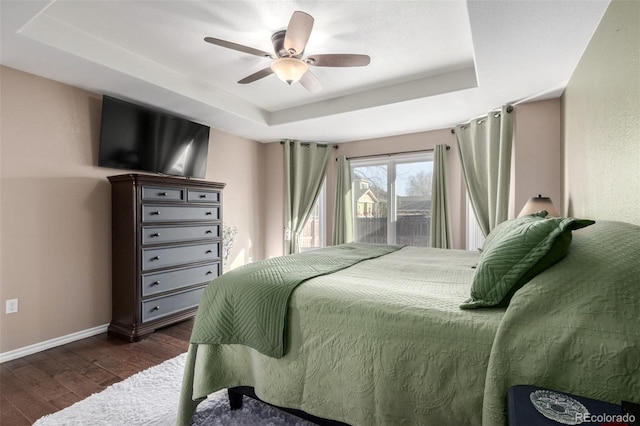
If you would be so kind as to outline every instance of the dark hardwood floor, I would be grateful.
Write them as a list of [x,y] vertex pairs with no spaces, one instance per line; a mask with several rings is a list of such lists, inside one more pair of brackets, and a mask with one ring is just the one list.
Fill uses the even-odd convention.
[[105,333],[0,364],[0,425],[13,426],[30,425],[42,416],[58,411],[136,373],[174,357],[186,351],[194,320],[188,320],[159,330],[140,342],[130,343],[109,336]]

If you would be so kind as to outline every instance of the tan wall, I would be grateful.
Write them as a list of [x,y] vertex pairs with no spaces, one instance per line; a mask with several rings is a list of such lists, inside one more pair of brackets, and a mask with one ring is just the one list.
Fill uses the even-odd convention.
[[640,2],[614,0],[610,5],[576,69],[562,97],[565,203],[569,215],[599,219],[617,220],[640,224],[640,25]]
[[[110,321],[111,299],[110,186],[105,176],[124,172],[96,167],[99,143],[101,96],[5,67],[0,67],[1,104],[0,211],[0,297],[2,309],[0,316],[0,353],[103,325]],[[261,201],[259,188],[263,145],[212,129],[210,143],[207,179],[226,183],[224,216],[227,223],[238,226],[239,231],[233,255],[233,265],[263,256],[260,207]],[[19,313],[4,314],[5,299],[19,298]]]
[[[2,248],[1,273],[2,308],[0,330],[0,351],[6,351],[108,323],[111,315],[110,270],[110,204],[109,183],[104,179],[110,172],[93,166],[97,157],[100,122],[101,96],[3,67],[0,74],[1,100],[1,134],[2,153],[1,176],[2,186],[0,195],[2,215],[0,237]],[[4,314],[4,301],[10,298],[19,298],[19,313]]]
[[262,232],[263,226],[262,208],[264,193],[261,189],[263,172],[262,161],[265,145],[220,131],[211,128],[209,154],[206,179],[212,181],[225,182],[224,199],[223,222],[228,225],[237,228],[237,233],[228,267],[230,269],[263,258],[264,248]]
[[561,134],[560,100],[556,99],[522,104],[515,106],[514,135],[512,158],[511,189],[509,218],[516,217],[531,196],[539,195],[550,197],[558,212],[562,212],[562,158],[560,138]]

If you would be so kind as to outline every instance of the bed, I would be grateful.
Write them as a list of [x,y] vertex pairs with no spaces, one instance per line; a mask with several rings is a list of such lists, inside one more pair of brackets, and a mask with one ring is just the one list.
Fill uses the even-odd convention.
[[[312,415],[353,425],[434,425],[461,424],[506,425],[506,394],[511,385],[532,384],[617,403],[622,399],[640,402],[640,226],[602,221],[582,229],[572,229],[573,240],[566,255],[539,273],[511,295],[507,305],[474,309],[459,308],[469,297],[482,254],[469,251],[397,247],[330,272],[320,268],[320,273],[293,285],[284,307],[272,320],[284,326],[279,335],[258,322],[246,328],[271,335],[267,340],[255,342],[255,336],[222,336],[206,318],[212,312],[227,308],[235,322],[247,321],[239,311],[244,299],[243,291],[223,295],[215,288],[227,274],[211,282],[203,299],[197,316],[184,375],[178,424],[188,425],[198,403],[216,390],[241,386],[251,388],[259,398],[273,405],[301,410]],[[234,270],[229,279],[242,280],[243,272],[274,277],[271,273],[256,272],[273,266],[274,259]],[[305,253],[285,258],[303,258],[300,262],[314,264],[314,253]]]

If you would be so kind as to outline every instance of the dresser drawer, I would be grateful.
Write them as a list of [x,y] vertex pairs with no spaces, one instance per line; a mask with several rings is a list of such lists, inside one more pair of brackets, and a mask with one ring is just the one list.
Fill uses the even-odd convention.
[[220,227],[217,223],[210,225],[188,226],[161,227],[157,226],[150,227],[148,226],[142,228],[142,245],[177,242],[181,242],[204,239],[216,238],[220,236]]
[[184,201],[184,189],[180,188],[172,188],[149,186],[142,186],[142,200],[145,201],[149,200],[152,201]]
[[217,277],[220,272],[220,263],[218,262],[208,265],[171,271],[161,273],[142,275],[142,297],[146,297],[164,292],[194,285],[207,283]]
[[196,289],[183,292],[153,299],[142,302],[142,323],[146,322],[179,312],[187,309],[197,307],[200,301],[200,299],[206,287],[202,287]]
[[153,205],[142,205],[142,221],[147,223],[160,222],[185,221],[208,221],[219,220],[220,216],[220,208],[216,206],[205,207],[199,206],[175,206]]
[[146,271],[159,268],[173,266],[202,261],[213,261],[219,259],[220,255],[220,244],[217,242],[211,243],[185,246],[150,249],[142,249],[142,270]]
[[189,189],[187,191],[187,201],[191,203],[196,203],[200,202],[205,203],[216,203],[220,202],[220,192],[213,190]]

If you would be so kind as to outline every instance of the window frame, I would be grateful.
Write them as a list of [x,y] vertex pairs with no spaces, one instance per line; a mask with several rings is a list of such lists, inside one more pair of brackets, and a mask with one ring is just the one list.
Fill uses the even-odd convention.
[[[387,240],[386,244],[396,244],[397,236],[397,213],[396,174],[397,166],[401,164],[417,163],[422,162],[434,162],[434,153],[431,149],[430,151],[418,151],[409,153],[387,154],[350,159],[350,171],[352,182],[354,182],[354,169],[359,167],[378,166],[386,165],[387,169],[387,192],[388,196],[387,219]],[[353,220],[354,222],[354,242],[359,238],[355,234],[358,229],[355,222],[358,214],[354,214]],[[353,204],[353,211],[357,213],[357,201],[354,197]]]
[[466,209],[465,223],[466,239],[466,250],[471,251],[478,251],[482,249],[486,238],[483,234],[474,212],[468,191],[465,191]]
[[[326,200],[326,188],[327,180],[325,175],[325,178],[318,196],[317,200],[312,209],[312,211],[317,208],[318,210],[319,234],[318,238],[320,246],[307,247],[303,246],[301,241],[299,248],[300,252],[318,249],[321,248],[326,247],[326,230],[327,225]],[[301,240],[303,237],[301,234]],[[306,228],[306,222],[305,225]]]

